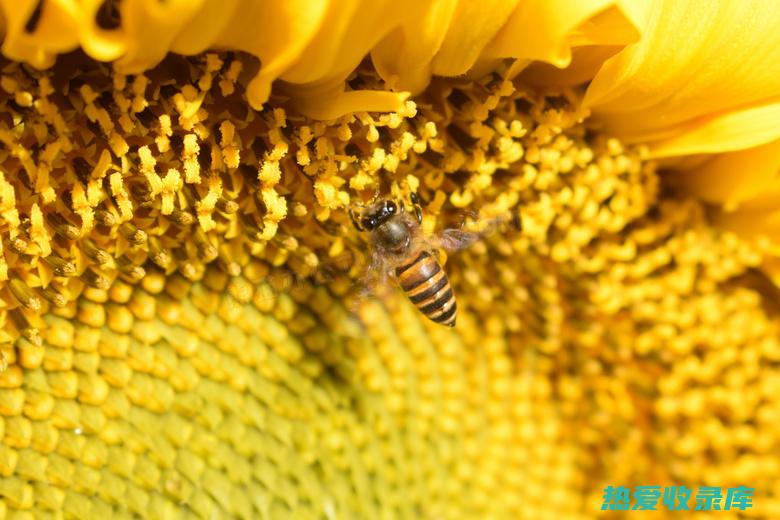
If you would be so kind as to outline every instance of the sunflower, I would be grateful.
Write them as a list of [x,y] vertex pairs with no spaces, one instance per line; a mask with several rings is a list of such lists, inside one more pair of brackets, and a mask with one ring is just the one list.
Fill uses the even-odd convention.
[[[586,0],[434,2],[142,0],[72,2],[2,0],[3,34],[0,94],[0,518],[589,518],[601,516],[605,486],[744,486],[756,488],[751,518],[780,518],[780,337],[777,168],[780,163],[777,9],[771,2]],[[458,324],[453,330],[430,322],[397,290],[373,299],[358,294],[370,260],[365,239],[350,223],[349,210],[377,195],[422,202],[425,235],[463,226],[481,239],[446,259],[445,267],[458,299]]]

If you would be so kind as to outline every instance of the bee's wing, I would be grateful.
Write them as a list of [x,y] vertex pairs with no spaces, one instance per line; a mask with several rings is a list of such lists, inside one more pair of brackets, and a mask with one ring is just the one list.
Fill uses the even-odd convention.
[[449,252],[454,252],[468,247],[478,240],[481,236],[480,234],[456,229],[446,229],[437,236],[431,238],[431,240],[435,246],[439,247]]
[[391,286],[389,282],[390,275],[388,264],[382,256],[376,252],[372,252],[371,259],[364,273],[354,284],[349,293],[348,302],[347,306],[351,314],[359,320],[361,320],[361,310],[363,306],[374,300],[382,300],[387,296]]
[[320,263],[317,270],[317,278],[319,283],[326,283],[344,276],[348,276],[354,261],[354,257],[351,252],[346,251],[338,255]]
[[[507,225],[511,225],[518,230],[520,229],[519,216],[507,215],[492,218],[481,221],[481,230],[478,232],[454,228],[445,230],[430,240],[434,245],[443,249],[449,252],[454,252],[469,247],[481,238],[485,238],[500,230]],[[476,213],[470,212],[473,217]]]
[[374,295],[380,294],[387,285],[389,276],[388,266],[383,256],[374,250],[371,255],[371,259],[364,275],[360,278],[358,283],[359,287],[358,294],[359,298],[365,298]]

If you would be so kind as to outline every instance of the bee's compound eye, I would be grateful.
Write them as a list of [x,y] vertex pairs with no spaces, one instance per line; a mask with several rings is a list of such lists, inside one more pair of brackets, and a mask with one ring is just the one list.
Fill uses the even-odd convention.
[[397,210],[397,205],[392,201],[388,201],[386,204],[386,210],[387,210],[389,214],[395,214]]
[[374,217],[371,217],[363,219],[363,227],[367,229],[372,229],[377,226],[376,225],[376,220]]

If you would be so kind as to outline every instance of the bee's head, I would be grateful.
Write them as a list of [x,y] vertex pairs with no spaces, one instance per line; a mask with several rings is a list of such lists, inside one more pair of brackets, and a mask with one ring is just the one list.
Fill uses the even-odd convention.
[[366,231],[371,234],[373,245],[388,253],[399,254],[411,243],[413,231],[404,214],[404,208],[391,200],[384,199],[376,202],[361,212],[359,219],[356,213],[350,210],[350,216],[355,227],[360,231]]
[[411,231],[402,215],[404,209],[391,200],[380,200],[367,209],[360,221],[360,226],[366,231],[371,232],[373,244],[388,253],[399,254],[411,243]]
[[360,221],[361,226],[367,231],[373,231],[386,222],[393,216],[397,214],[398,210],[398,206],[395,202],[388,200],[381,200],[370,207]]

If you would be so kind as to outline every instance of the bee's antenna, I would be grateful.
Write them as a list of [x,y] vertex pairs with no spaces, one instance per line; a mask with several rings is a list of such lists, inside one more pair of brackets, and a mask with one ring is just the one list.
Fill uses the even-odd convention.
[[518,231],[522,231],[522,223],[519,211],[513,213],[511,221],[513,227]]
[[366,230],[360,225],[359,220],[355,218],[355,214],[353,208],[349,208],[349,216],[352,222],[354,227],[359,231],[360,231],[362,232]]
[[390,179],[385,175],[378,171],[375,178],[376,180],[376,185],[372,202],[375,202],[382,197],[389,197],[392,192],[392,183]]
[[422,210],[420,205],[418,196],[417,196],[416,192],[410,192],[410,199],[413,205],[415,211],[415,215],[418,223],[422,223]]

